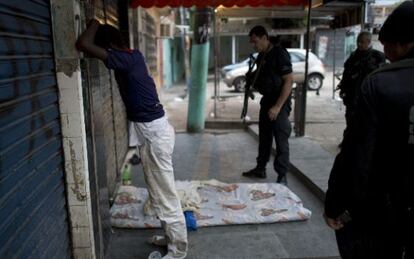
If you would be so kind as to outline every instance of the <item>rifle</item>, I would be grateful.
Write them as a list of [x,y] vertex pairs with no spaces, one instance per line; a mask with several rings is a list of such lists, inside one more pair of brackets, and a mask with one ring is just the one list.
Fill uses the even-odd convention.
[[245,88],[244,101],[241,115],[241,119],[243,119],[244,120],[247,114],[248,104],[248,100],[249,96],[253,101],[255,97],[251,88],[255,81],[257,77],[257,74],[258,70],[256,70],[256,74],[253,73],[253,69],[255,64],[256,59],[254,58],[253,54],[250,54],[248,63],[249,67],[247,72],[245,75],[246,81]]

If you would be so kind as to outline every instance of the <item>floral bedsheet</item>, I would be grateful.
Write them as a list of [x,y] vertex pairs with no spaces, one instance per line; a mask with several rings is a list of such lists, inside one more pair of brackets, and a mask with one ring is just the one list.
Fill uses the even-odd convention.
[[[275,183],[235,183],[229,184],[213,180],[207,181],[176,181],[176,187],[181,199],[182,207],[186,210],[192,210],[196,218],[198,227],[221,225],[268,223],[305,220],[311,218],[311,211],[304,207],[300,198],[285,186]],[[139,188],[132,186],[121,186],[118,192],[113,205],[110,210],[111,220],[112,226],[123,228],[157,228],[161,227],[159,221],[147,207],[152,207],[148,203],[148,194],[146,188]],[[146,210],[143,209],[146,203]]]

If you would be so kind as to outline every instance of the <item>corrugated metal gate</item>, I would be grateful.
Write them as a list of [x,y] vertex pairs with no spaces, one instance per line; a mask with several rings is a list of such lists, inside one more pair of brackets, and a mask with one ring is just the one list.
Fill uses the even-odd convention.
[[54,69],[54,64],[49,1],[26,1],[0,1],[0,234],[0,258],[67,258],[71,256],[65,193],[62,140],[58,102],[58,94]]

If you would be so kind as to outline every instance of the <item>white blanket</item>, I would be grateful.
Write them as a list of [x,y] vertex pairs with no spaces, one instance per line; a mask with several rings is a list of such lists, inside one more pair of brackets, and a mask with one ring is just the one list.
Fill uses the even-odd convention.
[[[221,225],[240,224],[269,223],[304,220],[310,219],[311,211],[303,207],[301,199],[286,187],[282,185],[274,183],[256,183],[252,184],[248,183],[227,184],[214,180],[208,181],[176,181],[176,186],[177,190],[180,195],[182,205],[185,210],[190,210],[194,211],[196,218],[198,227]],[[110,210],[112,226],[124,228],[155,228],[160,227],[160,223],[155,216],[146,216],[154,214],[147,211],[145,216],[144,209],[144,204],[148,198],[148,194],[146,188],[137,188],[133,186],[121,186],[114,203]]]

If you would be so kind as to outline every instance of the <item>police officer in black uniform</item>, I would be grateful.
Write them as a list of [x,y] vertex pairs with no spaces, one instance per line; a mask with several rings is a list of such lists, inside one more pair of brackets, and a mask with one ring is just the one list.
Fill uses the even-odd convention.
[[286,176],[289,169],[289,146],[288,139],[291,133],[291,125],[289,120],[289,116],[291,109],[291,94],[293,81],[292,66],[289,54],[286,49],[279,45],[274,45],[269,41],[269,37],[266,29],[262,26],[255,26],[249,33],[250,40],[255,50],[259,52],[256,64],[257,65],[256,74],[252,76],[256,79],[253,85],[263,96],[260,102],[259,129],[259,147],[257,161],[257,166],[251,170],[243,173],[243,176],[250,177],[266,178],[266,165],[270,158],[273,137],[275,138],[276,146],[276,156],[274,162],[274,169],[278,173],[277,182],[287,185],[287,180]]
[[375,71],[366,78],[358,92],[355,110],[345,133],[341,151],[336,158],[331,173],[325,201],[325,218],[328,225],[336,231],[338,247],[342,258],[375,259],[379,258],[400,259],[414,258],[414,64],[414,2],[406,1],[396,8],[384,23],[378,38],[384,46],[385,55],[392,62]]
[[344,70],[342,79],[338,86],[340,97],[341,97],[346,108],[345,117],[348,125],[351,116],[355,108],[356,96],[356,91],[361,85],[366,76],[383,64],[385,64],[385,55],[381,52],[372,48],[371,45],[372,34],[368,32],[361,32],[357,38],[357,48],[346,61],[344,65]]

